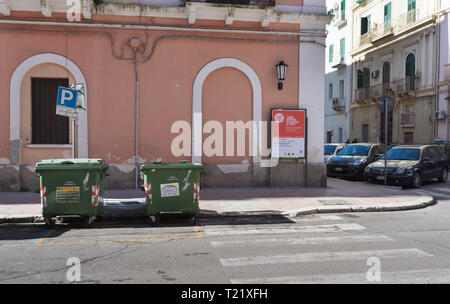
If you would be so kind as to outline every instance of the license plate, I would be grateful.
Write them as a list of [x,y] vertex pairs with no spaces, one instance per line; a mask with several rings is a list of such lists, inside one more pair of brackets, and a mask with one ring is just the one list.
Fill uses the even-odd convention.
[[343,171],[343,168],[336,168],[333,170],[338,171]]
[[379,180],[384,180],[384,175],[382,176],[376,176],[376,179]]

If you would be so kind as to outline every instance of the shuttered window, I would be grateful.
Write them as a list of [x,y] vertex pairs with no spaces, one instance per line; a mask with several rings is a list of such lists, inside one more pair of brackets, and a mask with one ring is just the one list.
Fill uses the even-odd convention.
[[69,118],[67,117],[56,115],[56,106],[58,86],[68,87],[68,79],[44,78],[31,78],[32,92],[32,144],[69,144]]

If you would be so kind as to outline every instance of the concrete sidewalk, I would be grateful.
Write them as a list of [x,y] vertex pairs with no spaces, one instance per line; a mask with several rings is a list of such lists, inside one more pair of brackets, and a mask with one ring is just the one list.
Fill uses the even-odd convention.
[[[354,182],[330,178],[328,178],[328,188],[207,188],[201,190],[200,217],[211,216],[266,215],[283,215],[291,217],[316,213],[357,212],[390,211],[405,210],[421,208],[434,204],[434,198],[415,189],[402,190],[398,187],[387,187],[359,182]],[[0,223],[26,223],[42,221],[40,199],[40,193],[16,192],[2,192],[0,196]],[[105,218],[131,217],[144,215],[144,193],[139,190],[110,190],[105,192]]]

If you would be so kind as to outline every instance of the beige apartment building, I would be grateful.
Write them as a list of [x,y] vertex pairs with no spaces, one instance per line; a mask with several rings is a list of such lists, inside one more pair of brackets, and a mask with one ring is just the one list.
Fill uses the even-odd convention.
[[[352,139],[356,138],[360,142],[384,142],[385,129],[384,124],[385,118],[378,108],[378,100],[380,96],[390,95],[394,100],[394,110],[388,114],[388,143],[428,143],[439,138],[438,133],[438,124],[447,124],[448,105],[438,102],[439,65],[443,63],[439,61],[441,43],[448,43],[448,31],[441,33],[440,21],[448,8],[448,0],[354,0],[353,5],[352,74],[352,96],[350,122],[350,135]],[[446,36],[442,40],[442,33]]]

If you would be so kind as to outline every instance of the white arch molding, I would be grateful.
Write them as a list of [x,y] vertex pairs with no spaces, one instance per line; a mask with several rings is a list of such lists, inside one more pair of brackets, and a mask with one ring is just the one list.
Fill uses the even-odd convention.
[[[87,106],[87,94],[88,90],[85,78],[78,66],[69,59],[60,55],[49,53],[43,53],[31,57],[22,62],[15,70],[11,79],[10,86],[10,155],[12,164],[20,164],[20,152],[21,148],[20,139],[20,119],[21,89],[21,84],[24,77],[29,70],[38,65],[49,63],[56,64],[68,70],[73,76],[76,83],[83,83],[86,91],[86,108]],[[78,136],[77,140],[78,144],[78,156],[81,158],[88,158],[88,140],[87,117],[87,108],[85,112],[79,112],[78,131]]]
[[218,69],[229,67],[237,69],[246,75],[251,82],[253,93],[253,120],[255,123],[253,129],[253,135],[257,135],[252,137],[253,149],[253,163],[260,163],[260,156],[258,151],[262,151],[260,147],[261,143],[261,135],[260,124],[262,117],[262,90],[260,81],[255,71],[247,64],[237,59],[231,58],[220,58],[209,63],[202,68],[195,79],[193,89],[193,105],[192,128],[192,162],[201,163],[202,153],[202,129],[203,125],[202,120],[202,90],[204,82],[210,73]]

